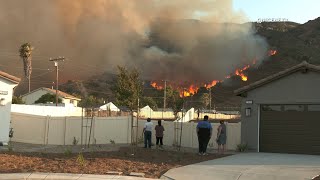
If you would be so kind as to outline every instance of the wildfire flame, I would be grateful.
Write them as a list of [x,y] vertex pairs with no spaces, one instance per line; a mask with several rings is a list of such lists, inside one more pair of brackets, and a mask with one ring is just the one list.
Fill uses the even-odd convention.
[[[197,93],[199,89],[199,87],[204,87],[208,89],[215,86],[220,81],[216,80],[214,80],[207,84],[203,84],[203,86],[200,85],[198,86],[194,84],[192,84],[187,88],[175,88],[179,90],[180,96],[181,97],[187,97],[193,95]],[[231,76],[235,75],[241,77],[242,82],[243,81],[247,81],[248,80],[248,76],[244,74],[244,70],[245,72],[251,65],[247,65],[242,68],[238,69],[236,69],[234,73],[229,75],[224,78],[227,79],[231,78]],[[159,83],[152,81],[150,85],[155,88],[155,89],[160,90],[164,89],[163,86],[159,85]],[[277,50],[269,50],[268,52],[268,56],[274,56],[277,52]],[[252,65],[255,65],[257,63],[257,59],[255,59],[252,61]]]
[[164,88],[156,83],[157,82],[152,81],[150,85],[154,88],[158,90],[162,90]]
[[242,72],[246,70],[251,66],[249,65],[245,66],[245,67],[241,69],[237,69],[235,72],[235,75],[240,76],[242,80],[243,81],[247,81],[248,79],[248,77]]
[[275,55],[277,52],[277,50],[269,50],[268,55],[271,56]]
[[206,87],[208,89],[216,85],[216,84],[220,81],[214,80],[209,84],[205,84],[204,87]]

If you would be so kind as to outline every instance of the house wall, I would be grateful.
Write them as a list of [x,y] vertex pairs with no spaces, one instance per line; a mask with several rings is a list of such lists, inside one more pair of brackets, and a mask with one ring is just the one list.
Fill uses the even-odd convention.
[[73,103],[74,107],[77,107],[78,105],[78,100],[72,100],[72,105]]
[[62,99],[62,103],[66,104],[70,104],[70,99],[68,99],[60,98]]
[[[247,143],[251,149],[258,150],[259,118],[259,108],[261,104],[313,104],[315,103],[320,104],[320,84],[317,82],[320,82],[320,74],[315,72],[310,71],[306,73],[303,73],[299,71],[287,76],[264,85],[260,87],[247,92],[247,97],[242,99],[241,115],[241,131],[242,143]],[[251,115],[249,118],[245,114],[245,108],[251,108]],[[246,104],[246,100],[252,100],[254,104]]]
[[0,99],[3,98],[4,98],[4,106],[0,105],[0,142],[5,143],[7,143],[9,140],[9,132],[11,115],[10,115],[12,99],[13,89],[17,84],[15,84],[11,82],[4,79],[0,78],[0,91],[2,91],[5,93],[0,94]]

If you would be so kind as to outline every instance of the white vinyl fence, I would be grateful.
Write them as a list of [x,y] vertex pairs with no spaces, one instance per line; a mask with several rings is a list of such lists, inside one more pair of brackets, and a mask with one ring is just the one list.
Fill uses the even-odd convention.
[[90,144],[109,144],[112,140],[116,143],[128,143],[131,139],[131,119],[129,116],[94,118],[92,125],[91,138],[90,134],[91,119],[83,118],[83,125],[80,117],[62,117],[40,116],[31,115],[15,113],[11,113],[11,126],[14,132],[14,137],[10,140],[17,142],[39,144],[62,145],[72,145],[76,139],[77,144],[81,144],[81,129],[82,131],[82,143],[84,144],[90,140]]
[[[162,121],[162,124],[165,128],[163,141],[164,145],[172,146],[180,144],[180,139],[181,125],[182,123],[182,129],[181,146],[186,147],[198,148],[198,141],[197,137],[196,130],[197,123],[192,122],[186,123],[175,122],[167,121]],[[241,143],[241,123],[226,123],[227,131],[227,141],[226,148],[230,150],[236,150],[237,145]],[[208,146],[208,148],[212,148],[217,149],[217,145],[215,141],[217,136],[217,129],[219,125],[218,123],[212,123],[213,130],[213,134]],[[137,139],[143,140],[143,134],[142,134],[145,121],[139,121],[138,129],[138,134],[139,138]],[[156,144],[155,132],[153,129],[152,136],[152,143]],[[157,121],[152,121],[155,127],[158,123]]]
[[63,106],[50,106],[34,105],[16,104],[12,104],[11,108],[11,112],[16,113],[21,113],[26,114],[43,116],[46,115],[58,117],[73,116],[82,116],[82,109],[81,107]]
[[[77,144],[81,144],[81,129],[83,134],[82,143],[84,144],[89,141],[90,127],[86,127],[80,128],[83,126],[91,126],[91,120],[84,118],[82,125],[81,117],[61,117],[39,116],[15,113],[11,113],[11,126],[14,132],[14,136],[11,140],[15,142],[19,142],[36,144],[65,145],[72,145],[75,139]],[[121,117],[95,117],[92,126],[92,130],[90,140],[90,144],[109,144],[114,141],[116,143],[131,143],[131,116],[123,116]],[[162,124],[165,128],[164,137],[164,144],[170,146],[176,145],[180,144],[180,139],[181,125],[182,123],[182,132],[181,145],[184,147],[198,148],[198,142],[196,132],[196,127],[197,123],[192,122],[186,123],[163,121]],[[227,123],[227,149],[232,150],[236,150],[236,146],[241,142],[241,123]],[[133,135],[132,139],[137,139],[141,144],[143,141],[143,136],[142,132],[145,120],[139,120],[138,127],[138,136]],[[217,132],[218,124],[213,123],[213,135],[209,143],[208,148],[217,148],[215,141]],[[155,132],[153,132],[152,136],[152,140],[155,144]],[[157,125],[157,121],[153,121],[154,127]],[[134,127],[134,132],[137,127]],[[135,118],[134,123],[135,125],[136,120]]]

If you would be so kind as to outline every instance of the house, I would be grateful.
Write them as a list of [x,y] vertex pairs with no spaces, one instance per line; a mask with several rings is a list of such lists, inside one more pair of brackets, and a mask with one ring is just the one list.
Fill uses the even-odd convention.
[[9,141],[9,131],[10,127],[11,111],[11,107],[13,91],[14,87],[15,87],[19,84],[20,80],[21,79],[11,75],[10,75],[4,72],[0,71],[0,144],[3,145],[7,144]]
[[[34,104],[41,96],[46,94],[49,93],[55,95],[57,90],[48,88],[42,87],[23,95],[22,96],[22,100],[27,104]],[[81,99],[66,93],[58,90],[58,98],[60,98],[62,99],[62,103],[66,106],[72,106],[77,107],[79,102]]]
[[235,94],[242,97],[241,118],[241,139],[242,143],[248,143],[249,147],[259,152],[289,153],[306,154],[320,154],[320,135],[319,131],[320,123],[320,67],[304,62],[295,66],[273,75],[267,77],[235,91]]
[[121,110],[111,102],[107,103],[107,104],[100,106],[99,110],[100,109],[101,110],[112,111],[116,111],[117,112]]
[[140,109],[141,113],[143,111],[147,112],[151,112],[154,110],[149,106],[148,105]]
[[144,118],[148,117],[151,118],[153,113],[153,109],[149,106],[148,105],[146,106],[142,108],[141,107],[139,114],[140,112],[139,116],[142,117],[146,117]]

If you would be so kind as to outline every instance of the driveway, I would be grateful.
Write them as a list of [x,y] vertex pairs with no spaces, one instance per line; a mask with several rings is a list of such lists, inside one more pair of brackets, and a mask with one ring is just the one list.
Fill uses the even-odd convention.
[[169,171],[162,176],[163,179],[170,179],[185,180],[189,179],[206,180],[245,180],[279,180],[288,179],[292,180],[311,179],[320,174],[320,156],[308,155],[282,154],[270,153],[242,153],[214,160],[207,161],[182,167],[169,170]]

